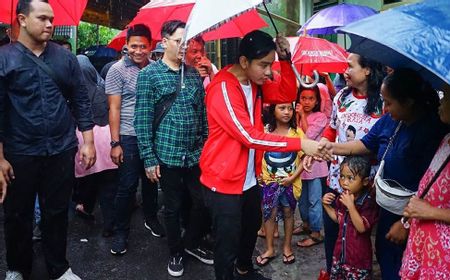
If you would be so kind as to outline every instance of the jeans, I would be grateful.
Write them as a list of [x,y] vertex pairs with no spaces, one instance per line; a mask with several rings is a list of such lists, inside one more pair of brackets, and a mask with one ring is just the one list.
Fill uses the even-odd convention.
[[[328,215],[325,210],[323,211],[324,233],[324,242],[326,261],[327,272],[330,273],[331,271],[333,254],[335,245],[338,237],[339,229],[339,224],[333,221]],[[338,199],[339,193],[327,187],[325,193],[331,192],[335,194]],[[333,202],[332,207],[334,208],[336,207],[335,202]]]
[[240,195],[221,194],[210,190],[205,190],[205,198],[207,206],[212,210],[213,230],[215,238],[214,258],[215,274],[217,280],[229,280],[234,279],[233,275],[235,260],[237,269],[245,271],[253,268],[252,257],[257,238],[257,232],[260,228],[262,219],[261,206],[262,192],[259,186],[254,186]]
[[[164,213],[163,212],[169,249],[171,256],[182,252],[184,248],[193,249],[199,247],[202,239],[208,230],[209,220],[208,213],[204,203],[203,192],[203,187],[199,181],[200,175],[200,170],[198,165],[190,168],[184,167],[169,167],[162,165],[160,168],[161,176],[160,181],[163,194]],[[182,206],[184,198],[183,195],[187,189],[189,192],[192,204],[190,210],[190,216],[183,242],[181,238],[181,232],[180,219]]]
[[386,279],[393,280],[400,279],[399,272],[402,262],[403,253],[407,245],[398,245],[386,239],[385,235],[389,232],[390,228],[395,222],[399,221],[401,217],[391,213],[384,209],[380,207],[380,213],[378,226],[377,228],[375,244],[377,260],[380,266],[381,273],[382,279]]
[[135,196],[139,181],[141,179],[143,206],[144,216],[145,220],[151,219],[155,219],[158,208],[157,201],[157,184],[153,183],[146,177],[143,161],[140,159],[136,136],[129,136],[121,135],[120,138],[121,145],[123,152],[123,161],[119,167],[118,171],[119,177],[119,182],[115,199],[115,212],[116,234],[120,237],[127,238],[129,233],[131,216],[135,201]]
[[311,231],[315,232],[319,232],[322,227],[322,220],[323,210],[321,201],[322,195],[322,184],[320,178],[309,180],[302,180],[302,193],[298,204],[301,218],[305,222],[309,224]]
[[25,278],[31,273],[33,252],[32,247],[32,228],[34,217],[34,210],[36,194],[38,194],[41,213],[40,227],[42,232],[42,241],[45,260],[50,278],[58,278],[70,267],[66,257],[66,252],[68,217],[68,208],[74,180],[74,158],[76,149],[72,149],[53,156],[31,156],[4,154],[14,170],[15,177],[8,189],[8,194],[4,202],[6,257],[8,269],[21,272]]

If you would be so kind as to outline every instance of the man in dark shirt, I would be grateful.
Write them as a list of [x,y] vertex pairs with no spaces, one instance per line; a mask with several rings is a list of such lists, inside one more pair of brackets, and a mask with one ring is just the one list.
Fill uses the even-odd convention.
[[[46,0],[19,0],[16,11],[20,27],[18,42],[0,48],[0,168],[9,185],[4,204],[6,255],[8,269],[6,279],[27,279],[31,272],[32,258],[32,226],[34,201],[38,192],[42,214],[41,226],[44,251],[50,279],[79,279],[70,269],[66,256],[67,227],[68,223],[67,213],[74,175],[75,153],[78,145],[75,133],[75,124],[82,132],[84,141],[80,149],[80,157],[76,162],[89,169],[95,162],[95,151],[92,132],[93,124],[89,101],[80,68],[74,55],[56,44],[49,41],[53,30],[52,22],[54,15],[51,7]],[[33,56],[45,63],[65,85],[61,86],[29,56]]]

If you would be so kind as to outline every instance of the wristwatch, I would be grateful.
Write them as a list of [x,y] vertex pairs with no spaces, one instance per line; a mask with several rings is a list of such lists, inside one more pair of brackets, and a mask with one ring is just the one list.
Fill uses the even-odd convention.
[[116,141],[112,140],[110,143],[111,148],[114,148],[121,145],[120,141]]
[[403,226],[405,229],[409,229],[410,227],[409,219],[405,217],[402,217],[401,220],[401,222]]

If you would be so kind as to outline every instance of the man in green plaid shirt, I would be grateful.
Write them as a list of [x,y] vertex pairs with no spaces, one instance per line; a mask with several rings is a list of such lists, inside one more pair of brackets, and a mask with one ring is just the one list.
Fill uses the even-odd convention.
[[[154,182],[159,182],[164,193],[164,221],[166,228],[170,253],[168,265],[168,271],[171,276],[181,276],[184,270],[183,263],[183,250],[206,264],[213,264],[213,257],[212,252],[200,247],[200,242],[208,229],[207,216],[202,194],[202,187],[200,181],[199,157],[208,133],[204,100],[205,93],[200,76],[194,68],[186,67],[184,81],[185,87],[180,89],[172,105],[156,129],[153,126],[155,111],[161,101],[165,100],[176,92],[180,82],[181,54],[180,47],[185,25],[182,21],[169,21],[163,24],[161,32],[162,44],[165,49],[163,58],[140,71],[137,83],[137,94],[134,125],[137,135],[140,154],[145,166],[147,177]],[[183,194],[186,189],[190,192],[192,204],[189,222],[183,242],[181,238],[180,216]]]

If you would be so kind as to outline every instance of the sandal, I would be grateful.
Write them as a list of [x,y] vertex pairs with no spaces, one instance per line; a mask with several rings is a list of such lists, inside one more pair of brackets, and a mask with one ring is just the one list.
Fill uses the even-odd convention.
[[293,231],[293,235],[308,235],[312,233],[313,232],[309,229],[304,228],[301,226],[296,227]]
[[256,259],[256,263],[259,267],[263,267],[267,265],[276,257],[275,255],[267,257],[262,257],[262,255],[259,255]]
[[[310,235],[309,236],[309,237],[305,239],[298,241],[297,244],[298,247],[302,247],[304,248],[309,247],[320,244],[321,243],[324,241],[324,237],[322,236],[321,236],[318,238],[314,237]],[[313,242],[306,245],[304,245],[306,241],[307,243],[310,240]]]
[[293,264],[296,260],[295,256],[292,252],[292,254],[288,255],[283,254],[283,263],[286,265]]

